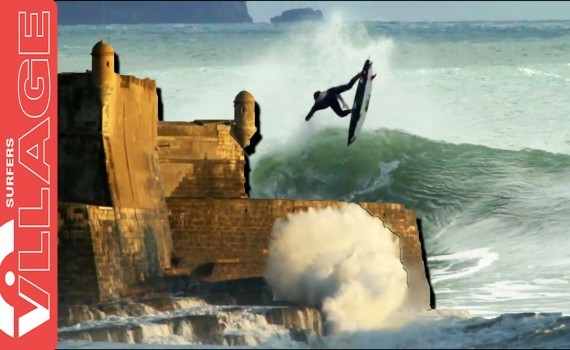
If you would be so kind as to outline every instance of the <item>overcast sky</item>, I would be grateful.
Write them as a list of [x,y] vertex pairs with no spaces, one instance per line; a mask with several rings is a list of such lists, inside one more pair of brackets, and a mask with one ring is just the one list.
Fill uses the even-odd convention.
[[570,1],[247,1],[249,12],[255,22],[268,22],[270,18],[288,9],[310,7],[316,10],[321,10],[325,17],[336,11],[341,12],[345,20],[377,20],[400,21],[449,21],[482,20],[570,20]]

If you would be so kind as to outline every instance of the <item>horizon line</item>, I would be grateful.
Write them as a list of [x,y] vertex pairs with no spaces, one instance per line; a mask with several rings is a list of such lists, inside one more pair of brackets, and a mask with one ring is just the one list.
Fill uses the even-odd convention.
[[[496,19],[491,20],[487,19],[467,20],[398,20],[376,19],[343,19],[343,22],[347,23],[356,22],[370,22],[393,23],[465,23],[488,22],[494,23],[505,22],[570,22],[570,18],[568,19],[506,19],[502,20]],[[90,23],[62,24],[58,24],[58,26],[79,26],[83,25],[87,26],[108,25],[164,25],[168,24],[187,25],[235,25],[268,24],[286,25],[306,23],[313,23],[327,22],[327,18],[322,21],[304,21],[296,22],[274,23],[267,21],[239,22],[221,23],[217,22],[209,23],[173,22],[149,23],[142,22],[140,23],[123,23],[119,22],[115,23],[100,23],[96,24]]]

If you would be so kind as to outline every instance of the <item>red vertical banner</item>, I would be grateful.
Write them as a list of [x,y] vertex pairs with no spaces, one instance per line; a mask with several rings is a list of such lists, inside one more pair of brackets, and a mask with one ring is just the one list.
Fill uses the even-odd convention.
[[18,1],[0,2],[1,57],[0,64],[2,83],[0,87],[0,177],[2,198],[0,202],[0,349],[55,349],[57,345],[57,130],[57,4],[50,0]]

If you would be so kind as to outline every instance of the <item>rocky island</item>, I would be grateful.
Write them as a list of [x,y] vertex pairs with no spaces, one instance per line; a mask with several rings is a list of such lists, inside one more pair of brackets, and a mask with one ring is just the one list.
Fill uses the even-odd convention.
[[150,24],[173,23],[253,23],[252,17],[248,13],[246,1],[112,1],[57,1],[58,9],[58,25],[72,25],[85,24],[89,25],[104,24]]
[[302,21],[323,21],[323,13],[319,10],[314,10],[311,8],[301,8],[299,9],[293,9],[285,11],[280,15],[270,18],[271,23],[301,22]]

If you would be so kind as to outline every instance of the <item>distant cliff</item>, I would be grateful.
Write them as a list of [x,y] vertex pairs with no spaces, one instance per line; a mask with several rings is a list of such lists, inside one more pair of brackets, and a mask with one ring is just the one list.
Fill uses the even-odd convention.
[[285,11],[279,16],[275,16],[270,19],[271,23],[297,22],[304,21],[323,21],[323,15],[320,10],[316,10],[316,11],[311,8],[301,8],[299,9],[293,9]]
[[58,24],[63,25],[92,24],[148,24],[171,23],[253,23],[252,17],[248,13],[246,1],[57,1],[58,9]]

